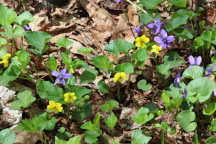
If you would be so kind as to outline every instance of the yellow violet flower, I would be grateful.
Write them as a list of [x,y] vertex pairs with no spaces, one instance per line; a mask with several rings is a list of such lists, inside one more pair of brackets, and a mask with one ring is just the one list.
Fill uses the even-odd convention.
[[115,74],[114,77],[113,81],[116,82],[121,82],[121,83],[126,80],[127,80],[127,77],[125,72],[119,72]]
[[162,49],[160,46],[154,45],[153,44],[151,52],[154,53],[155,53],[156,56],[159,54]]
[[144,48],[145,44],[149,42],[151,40],[149,38],[144,35],[140,36],[142,37],[137,37],[135,41],[135,44],[137,47]]
[[70,93],[65,93],[64,96],[64,101],[68,103],[70,103],[77,99],[77,97],[74,92],[68,92]]
[[51,100],[50,102],[49,100],[49,105],[47,106],[47,110],[53,111],[53,112],[57,113],[58,112],[62,112],[63,110],[62,104],[60,103],[55,102]]
[[5,69],[7,66],[8,68],[8,64],[9,62],[8,61],[11,56],[11,55],[12,54],[8,53],[3,56],[1,62],[0,60],[0,64],[4,64]]

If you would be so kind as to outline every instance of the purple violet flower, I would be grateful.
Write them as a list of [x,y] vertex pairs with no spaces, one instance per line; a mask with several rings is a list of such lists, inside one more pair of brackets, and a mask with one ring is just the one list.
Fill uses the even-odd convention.
[[215,64],[214,63],[211,67],[207,68],[206,72],[207,72],[206,76],[208,77],[212,74],[211,73],[214,69]]
[[182,74],[178,73],[174,80],[174,84],[175,84],[177,88],[179,88],[179,84],[181,76],[181,75]]
[[24,25],[24,29],[28,31],[32,31],[29,25]]
[[117,3],[123,2],[122,1],[122,0],[113,0]]
[[212,53],[213,57],[214,56],[216,55],[216,51],[215,49]]
[[216,95],[216,89],[214,89],[213,94],[215,97]]
[[160,19],[155,19],[153,23],[147,25],[147,27],[153,29],[154,28],[153,32],[154,34],[158,34],[159,33],[161,28],[163,24],[164,23],[160,22]]
[[175,37],[173,36],[168,36],[166,31],[163,29],[162,29],[160,33],[161,35],[161,37],[159,36],[154,37],[154,41],[158,43],[162,49],[163,51],[167,46],[168,48],[172,46],[171,45],[170,43],[175,40]]
[[137,33],[140,37],[141,34],[141,30],[140,26],[136,26],[136,27],[133,32]]
[[61,72],[54,71],[50,74],[53,74],[51,75],[57,77],[57,78],[54,84],[55,85],[59,82],[61,82],[64,87],[65,85],[65,79],[69,79],[68,78],[72,77],[72,74],[66,73],[66,69],[65,67],[62,71],[61,69]]
[[200,65],[202,61],[202,57],[201,56],[195,57],[194,58],[191,54],[188,58],[189,64],[190,62],[190,67],[195,65],[198,66]]
[[186,88],[184,88],[183,98],[186,98],[187,96]]

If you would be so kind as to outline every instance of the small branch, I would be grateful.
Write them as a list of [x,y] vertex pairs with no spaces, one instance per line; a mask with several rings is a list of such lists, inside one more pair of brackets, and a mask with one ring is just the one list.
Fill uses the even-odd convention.
[[146,14],[148,12],[146,11],[137,5],[135,4],[130,0],[126,0],[127,2],[133,5],[141,11]]

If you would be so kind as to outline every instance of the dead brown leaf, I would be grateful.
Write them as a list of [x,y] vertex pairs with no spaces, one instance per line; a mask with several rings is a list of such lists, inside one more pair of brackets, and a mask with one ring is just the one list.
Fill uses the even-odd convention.
[[16,138],[14,144],[34,144],[39,140],[41,139],[39,138],[43,137],[42,134],[43,133],[37,132],[28,132],[14,129],[13,131],[16,133]]
[[92,1],[88,0],[80,0],[80,2],[83,8],[87,11],[89,15],[93,20],[96,26],[103,26],[105,31],[108,31],[105,29],[112,27],[113,27],[114,23],[112,16],[104,9],[99,7],[97,4]]
[[130,23],[134,26],[140,25],[139,24],[139,17],[137,13],[136,7],[133,5],[129,5],[128,8],[128,19]]
[[207,8],[206,15],[206,19],[208,23],[210,23],[214,28],[214,26],[216,22],[216,8],[209,8],[208,10]]

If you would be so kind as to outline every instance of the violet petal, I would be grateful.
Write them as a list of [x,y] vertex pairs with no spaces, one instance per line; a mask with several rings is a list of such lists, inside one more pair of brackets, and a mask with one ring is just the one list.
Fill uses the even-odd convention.
[[216,95],[216,89],[214,89],[213,94],[215,97]]
[[156,19],[154,19],[155,24],[156,23],[160,22],[160,18]]
[[113,0],[117,3],[119,3],[123,0]]
[[152,24],[148,24],[147,27],[152,29],[153,27],[154,29],[155,23],[150,23]]
[[160,31],[162,24],[163,23],[159,23],[155,30],[154,29],[154,34],[158,34]]
[[188,60],[190,64],[190,65],[194,65],[195,64],[195,60],[193,56],[191,54],[188,58]]
[[30,26],[26,25],[24,25],[25,30],[31,31],[31,30]]
[[65,80],[63,78],[61,81],[63,86],[65,86]]
[[169,49],[171,46],[171,44],[168,43],[167,46]]
[[66,69],[65,67],[62,71],[61,69],[61,73],[62,75],[66,73]]
[[179,87],[180,77],[181,77],[181,73],[178,73],[174,80],[174,85],[175,83],[176,87]]
[[187,97],[187,93],[185,87],[184,89],[183,98],[186,98]]
[[60,78],[57,78],[54,84],[55,86],[59,81],[60,83]]
[[200,65],[202,61],[202,57],[200,56],[199,55],[196,59],[196,60],[195,64],[198,65]]
[[154,41],[160,44],[161,42],[162,44],[163,40],[161,37],[157,36],[155,38],[154,36]]
[[206,76],[210,76],[212,71],[213,71],[214,67],[215,66],[210,66],[212,67],[207,68],[206,72],[207,70],[207,72]]
[[140,26],[137,26],[134,31],[135,32],[139,35],[141,34],[141,30]]
[[160,33],[161,33],[162,38],[167,38],[167,33],[163,28]]
[[162,49],[163,51],[167,46],[167,44],[166,43],[162,41],[160,44],[160,46]]
[[71,75],[73,74],[62,74],[63,79],[67,79],[73,76]]
[[58,77],[59,76],[59,72],[55,71],[54,71],[50,73],[52,74],[52,76]]
[[168,36],[167,39],[168,44],[169,43],[175,40],[175,37],[173,36]]

